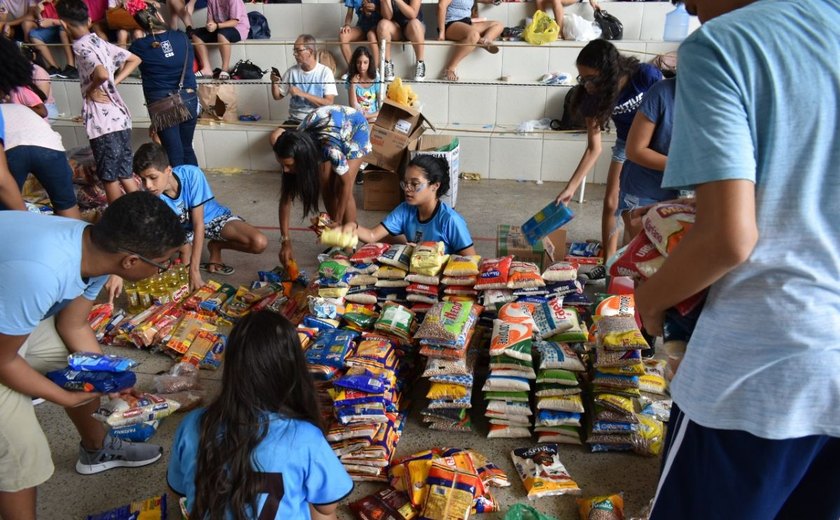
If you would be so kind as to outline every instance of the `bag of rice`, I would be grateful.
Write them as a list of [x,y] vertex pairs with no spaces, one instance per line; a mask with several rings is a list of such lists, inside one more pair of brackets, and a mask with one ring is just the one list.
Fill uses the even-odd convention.
[[563,303],[562,299],[552,299],[535,307],[534,314],[534,319],[536,323],[539,337],[544,338],[552,337],[572,329],[574,325],[569,313],[563,307]]
[[660,253],[666,256],[674,249],[685,234],[693,225],[695,220],[695,207],[686,205],[674,203],[665,203],[656,205],[648,211],[642,219],[642,225],[645,233]]
[[354,264],[369,264],[376,260],[381,255],[386,252],[389,248],[388,244],[376,243],[368,243],[363,246],[350,257],[350,262]]
[[585,367],[573,349],[567,343],[561,343],[545,341],[537,341],[536,346],[540,355],[540,369],[562,369],[579,372],[585,371]]
[[469,286],[472,288],[475,284],[477,280],[477,276],[473,276],[455,277],[444,276],[441,280],[441,284],[447,285],[462,286]]
[[543,272],[542,277],[546,282],[554,282],[573,281],[577,279],[577,267],[569,262],[557,262],[549,267]]
[[491,373],[487,378],[483,387],[482,386],[482,391],[486,392],[491,391],[511,391],[528,392],[530,389],[530,383],[528,379],[515,377],[498,376]]
[[510,289],[515,289],[536,288],[546,286],[540,274],[538,266],[529,262],[513,261],[510,268],[507,286]]
[[375,285],[377,281],[377,277],[367,274],[357,274],[350,278],[349,283],[350,287],[355,287],[371,285]]
[[533,317],[533,313],[535,308],[535,304],[520,302],[513,302],[503,305],[498,312],[498,319],[512,323],[521,323],[531,325],[534,329],[535,334],[539,332]]
[[377,302],[377,297],[376,292],[372,291],[363,291],[354,293],[348,292],[344,299],[348,302],[365,305],[375,305]]
[[477,290],[498,289],[506,289],[509,276],[509,272],[513,257],[508,255],[506,257],[491,259],[482,259],[479,270],[478,280],[475,287]]
[[567,317],[572,326],[563,332],[547,338],[544,338],[552,341],[570,343],[580,343],[588,340],[588,333],[581,327],[578,312],[572,308],[564,308]]
[[559,446],[555,444],[547,444],[539,446],[515,449],[512,452],[513,463],[526,489],[528,498],[532,500],[541,497],[568,494],[579,494],[581,491],[577,484],[571,477],[559,459]]
[[477,255],[469,256],[452,255],[449,260],[444,270],[443,275],[449,277],[473,277],[479,274],[479,264],[481,257]]
[[406,270],[401,268],[388,265],[381,265],[378,270],[374,273],[377,278],[381,280],[404,280],[407,274]]
[[498,424],[490,424],[487,438],[531,438],[531,433],[528,427]]
[[377,259],[380,264],[386,265],[398,268],[404,271],[408,271],[410,261],[414,248],[413,246],[405,244],[393,244],[383,253]]
[[623,252],[610,267],[610,274],[613,276],[627,276],[636,279],[646,279],[653,275],[661,266],[664,262],[665,258],[651,241],[645,233],[640,233],[625,247]]
[[581,396],[578,394],[573,395],[541,398],[539,398],[537,405],[539,409],[571,412],[580,413],[584,413],[584,408]]
[[494,324],[490,348],[490,357],[495,356],[506,355],[518,359],[530,360],[532,356],[532,327],[524,323],[512,323],[497,319],[493,323]]
[[443,242],[422,242],[416,246],[410,262],[410,272],[423,275],[432,276],[438,276],[448,258],[445,254],[445,246]]
[[409,282],[404,279],[384,279],[380,278],[375,282],[375,287],[380,288],[404,288],[410,286]]
[[440,278],[437,276],[428,276],[412,273],[411,273],[406,276],[405,280],[411,283],[416,283],[426,285],[438,286],[440,282]]

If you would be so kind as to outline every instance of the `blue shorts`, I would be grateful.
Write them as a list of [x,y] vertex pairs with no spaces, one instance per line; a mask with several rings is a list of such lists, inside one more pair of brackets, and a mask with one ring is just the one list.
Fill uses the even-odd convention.
[[647,206],[661,202],[658,200],[639,196],[620,191],[619,196],[618,205],[616,213],[616,216],[619,216],[625,212],[641,207]]
[[743,520],[784,519],[840,519],[840,472],[836,469],[840,458],[840,438],[818,435],[791,439],[775,440],[761,438],[744,431],[708,428],[691,421],[674,402],[669,423],[662,469],[650,520],[702,520],[722,518]]
[[623,164],[626,160],[626,152],[625,154],[626,141],[620,138],[616,138],[615,144],[612,148],[612,153],[611,160],[614,162],[621,163]]
[[28,176],[31,172],[44,188],[52,204],[54,210],[65,210],[71,208],[77,204],[75,188],[73,182],[73,172],[68,162],[65,152],[37,146],[24,145],[5,150],[9,169],[21,189]]
[[30,30],[29,35],[30,40],[37,40],[49,44],[54,44],[61,43],[60,35],[63,30],[62,26],[48,26],[50,27],[37,28]]

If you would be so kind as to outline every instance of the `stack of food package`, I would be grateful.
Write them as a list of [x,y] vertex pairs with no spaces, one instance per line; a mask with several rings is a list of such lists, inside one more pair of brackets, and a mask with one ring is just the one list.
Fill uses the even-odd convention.
[[408,269],[414,246],[402,245],[393,245],[378,258],[379,264],[374,274],[377,278],[374,293],[379,304],[389,301],[407,303],[406,287],[410,284],[405,278],[408,273]]
[[430,401],[425,409],[421,412],[430,428],[437,430],[460,431],[471,431],[471,425],[468,411],[472,406],[471,402],[474,377],[472,372],[475,358],[468,353],[480,309],[473,302],[447,301],[435,303],[428,311],[414,338],[421,345],[420,354],[428,358],[424,375],[430,379],[430,388],[426,396]]
[[406,288],[406,298],[418,312],[423,313],[440,300],[440,275],[448,259],[443,242],[422,242],[415,247],[410,260],[409,274],[405,278],[409,284]]
[[442,280],[444,299],[451,300],[468,300],[475,301],[478,294],[475,286],[479,272],[479,264],[481,257],[477,255],[469,256],[451,255],[444,271]]
[[593,364],[594,372],[592,380],[594,408],[592,419],[591,431],[587,441],[593,451],[628,451],[634,449],[634,441],[638,427],[638,420],[635,415],[634,399],[641,397],[639,379],[644,373],[644,365],[641,358],[641,350],[649,348],[647,343],[641,332],[633,315],[618,314],[601,316],[595,325],[595,354]]
[[496,512],[500,508],[488,488],[511,486],[507,475],[483,455],[475,450],[456,448],[433,448],[401,459],[393,464],[391,471],[391,485],[395,490],[406,493],[412,510],[406,518],[415,517],[415,511],[420,511],[420,518],[439,519],[467,519],[472,513]]
[[585,367],[576,353],[568,343],[542,340],[537,342],[536,348],[539,358],[539,370],[537,375],[536,400],[536,414],[535,431],[538,436],[538,442],[549,443],[581,444],[580,432],[582,413],[584,411],[579,376],[585,371]]

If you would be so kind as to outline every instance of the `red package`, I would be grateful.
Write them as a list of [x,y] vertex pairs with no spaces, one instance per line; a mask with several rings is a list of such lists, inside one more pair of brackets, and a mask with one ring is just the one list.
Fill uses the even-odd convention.
[[373,262],[386,251],[389,249],[390,245],[379,243],[370,243],[365,245],[353,254],[350,258],[350,262],[356,264],[367,264]]
[[506,257],[493,259],[483,259],[479,268],[480,272],[474,289],[480,290],[495,289],[506,289],[508,281],[510,268],[513,258],[511,255]]
[[653,275],[661,266],[665,262],[665,257],[661,254],[650,240],[646,234],[642,232],[637,235],[628,245],[625,251],[615,262],[610,268],[610,276],[627,276],[637,279],[646,279]]
[[417,283],[411,283],[406,289],[406,293],[411,293],[425,295],[433,298],[437,298],[438,294],[438,287],[436,286],[429,285]]

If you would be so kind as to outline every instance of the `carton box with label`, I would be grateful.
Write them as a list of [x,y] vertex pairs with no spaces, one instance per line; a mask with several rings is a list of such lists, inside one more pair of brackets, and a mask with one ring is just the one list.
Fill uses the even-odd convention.
[[412,159],[419,155],[431,155],[445,159],[449,167],[450,179],[450,184],[449,193],[440,199],[452,207],[455,207],[458,195],[460,167],[460,146],[458,137],[446,135],[438,135],[424,134],[416,141],[410,145],[410,158]]
[[531,246],[519,226],[507,225],[498,225],[497,230],[496,255],[500,257],[510,255],[514,255],[517,260],[532,262],[544,269],[554,262],[563,260],[566,254],[566,238],[567,234],[565,229],[557,229]]
[[376,211],[390,211],[400,204],[402,195],[399,183],[399,176],[393,172],[377,168],[367,167],[364,173],[363,196],[362,208],[365,210]]
[[366,156],[365,161],[389,171],[398,172],[406,151],[411,143],[420,137],[427,128],[435,129],[432,124],[416,109],[396,103],[390,100],[385,100],[376,120],[370,129],[370,138],[373,150]]

